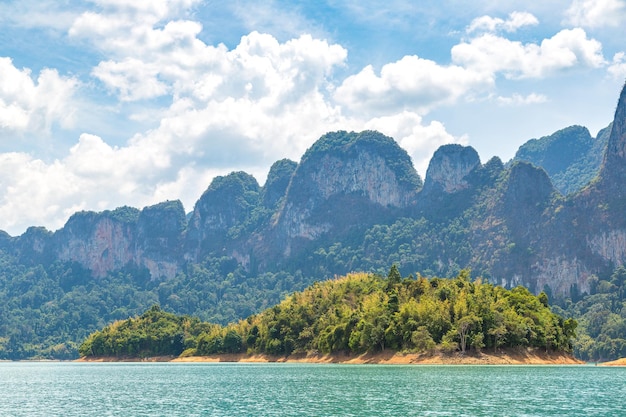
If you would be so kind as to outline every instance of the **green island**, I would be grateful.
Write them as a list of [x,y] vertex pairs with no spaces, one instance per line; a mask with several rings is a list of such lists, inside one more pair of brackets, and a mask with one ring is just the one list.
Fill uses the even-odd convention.
[[515,349],[533,350],[567,356],[571,352],[577,322],[571,318],[565,319],[551,311],[545,292],[536,296],[522,286],[509,290],[478,279],[471,282],[469,270],[463,270],[453,279],[414,277],[403,278],[394,264],[386,277],[369,273],[355,273],[328,281],[315,283],[303,291],[293,293],[277,305],[262,312],[226,326],[204,322],[197,318],[167,313],[156,304],[139,317],[117,321],[89,335],[79,348],[80,357],[89,361],[97,358],[138,359],[156,357],[183,358],[236,355],[240,357],[259,355],[274,358],[318,358],[336,355],[348,357],[386,352],[402,354],[471,356],[483,352],[497,352]]

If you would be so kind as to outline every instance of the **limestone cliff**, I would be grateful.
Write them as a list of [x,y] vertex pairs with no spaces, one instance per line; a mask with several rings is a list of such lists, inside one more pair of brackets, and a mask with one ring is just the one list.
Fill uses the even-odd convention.
[[477,152],[472,147],[464,147],[460,145],[454,144],[441,146],[434,154],[429,164],[424,185],[423,194],[437,192],[454,193],[465,189],[469,187],[467,176],[476,168],[480,166],[480,160]]
[[269,209],[273,209],[277,208],[277,204],[281,201],[286,194],[287,189],[292,176],[297,167],[297,163],[288,159],[284,159],[276,162],[272,165],[268,174],[266,182],[261,191],[261,201],[263,206]]
[[140,213],[138,218],[134,243],[133,263],[138,266],[147,268],[152,278],[173,278],[179,269],[183,250],[183,234],[187,226],[183,204],[178,200],[161,203],[144,208]]
[[359,133],[341,131],[324,135],[306,152],[293,175],[285,197],[285,202],[274,225],[273,232],[277,243],[281,243],[284,255],[290,255],[293,244],[298,241],[312,241],[333,230],[339,235],[343,231],[369,224],[381,219],[392,210],[405,208],[414,203],[417,194],[423,183],[414,169],[407,153],[392,139],[377,132],[367,131]]
[[[616,110],[612,127],[602,168],[602,172],[601,176],[604,181],[611,181],[613,175],[617,174],[621,176],[626,170],[626,84],[621,93]],[[609,187],[609,184],[604,185]]]
[[[474,148],[447,144],[436,151],[430,163],[424,186],[408,155],[393,139],[376,132],[331,132],[319,138],[297,163],[285,159],[274,163],[262,188],[251,175],[239,171],[215,178],[194,206],[188,224],[181,202],[167,202],[140,209],[125,207],[100,213],[84,212],[74,214],[63,228],[53,233],[41,228],[29,228],[23,235],[14,238],[0,232],[0,250],[25,265],[51,266],[58,262],[76,263],[97,278],[120,270],[148,272],[151,279],[171,279],[191,265],[218,258],[252,279],[264,273],[324,274],[316,279],[334,275],[336,268],[371,270],[394,260],[407,274],[425,270],[437,276],[467,266],[492,280],[509,286],[523,284],[538,292],[549,286],[553,294],[566,294],[572,289],[588,292],[594,275],[606,277],[614,268],[626,262],[626,87],[621,93],[598,177],[579,191],[563,196],[554,187],[546,168],[570,171],[588,156],[576,154],[588,152],[590,135],[583,127],[572,127],[528,145],[523,153],[542,159],[531,164],[520,160],[505,166],[497,157],[482,165]],[[558,153],[571,142],[571,135],[578,137],[576,149],[568,157],[569,162],[558,165]],[[321,269],[315,269],[316,255],[330,261]]]
[[73,215],[62,229],[55,233],[54,237],[56,254],[59,260],[77,262],[92,272],[94,277],[104,277],[108,272],[120,269],[132,262],[134,258],[134,231],[139,214],[139,210],[127,206],[113,211],[106,211],[102,213],[88,212],[80,212]]
[[603,161],[598,178],[580,192],[563,201],[555,201],[552,213],[552,218],[546,223],[544,232],[537,240],[537,245],[541,250],[535,261],[534,275],[539,286],[547,285],[555,292],[567,295],[574,286],[580,292],[590,292],[590,279],[595,276],[606,276],[616,267],[626,262],[626,192],[623,187],[626,182],[626,85],[620,95]]
[[247,222],[258,204],[260,188],[255,178],[245,172],[234,172],[226,176],[219,176],[215,178],[196,204],[190,219],[185,239],[185,256],[187,260],[194,261],[209,253],[231,255],[227,247],[229,242],[241,238]]
[[147,207],[141,211],[128,207],[119,208],[113,211],[105,211],[101,213],[89,212],[80,212],[73,215],[62,229],[56,232],[48,244],[56,259],[62,261],[75,262],[91,272],[94,277],[102,277],[113,271],[127,267],[148,269],[151,279],[172,278],[178,270],[182,243],[182,233],[186,226],[184,210],[180,201],[171,201]]

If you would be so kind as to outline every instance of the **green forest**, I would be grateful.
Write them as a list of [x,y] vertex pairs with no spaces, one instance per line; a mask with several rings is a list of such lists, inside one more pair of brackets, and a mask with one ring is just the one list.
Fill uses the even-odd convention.
[[471,281],[469,271],[463,269],[455,279],[415,277],[403,278],[394,264],[386,277],[368,273],[358,273],[324,282],[317,282],[303,291],[293,293],[278,304],[258,314],[228,325],[211,324],[186,316],[178,316],[154,306],[138,318],[117,321],[89,335],[79,348],[80,356],[118,356],[141,357],[161,355],[188,356],[234,353],[263,354],[286,356],[293,354],[356,354],[386,350],[420,353],[438,350],[448,352],[519,347],[532,347],[555,351],[571,351],[577,323],[571,318],[566,319],[550,311],[547,294],[532,295],[524,286],[508,290],[480,280]]

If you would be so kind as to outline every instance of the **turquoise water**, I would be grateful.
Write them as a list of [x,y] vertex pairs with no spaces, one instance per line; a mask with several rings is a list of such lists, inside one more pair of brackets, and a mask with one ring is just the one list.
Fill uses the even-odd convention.
[[414,366],[360,365],[157,363],[0,363],[0,416],[229,416],[516,416],[626,416],[626,368],[608,368],[588,366]]

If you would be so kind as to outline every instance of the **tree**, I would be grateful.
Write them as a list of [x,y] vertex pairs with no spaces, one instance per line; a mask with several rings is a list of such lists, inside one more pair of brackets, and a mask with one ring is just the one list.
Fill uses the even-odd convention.
[[456,322],[456,329],[460,339],[460,345],[461,351],[463,354],[466,350],[468,335],[475,325],[479,324],[482,320],[478,317],[474,315],[469,315],[463,317]]
[[545,291],[543,291],[537,296],[541,304],[545,307],[549,307],[549,301],[548,296]]
[[432,337],[425,326],[420,326],[416,331],[412,332],[411,337],[411,341],[415,348],[419,352],[426,352],[430,351],[435,348],[435,343]]
[[241,352],[242,346],[242,337],[233,329],[229,329],[223,339],[223,351],[227,353],[237,353]]
[[387,291],[388,291],[394,288],[394,286],[398,284],[402,281],[402,277],[399,271],[397,266],[394,263],[390,269],[388,274],[387,285]]

